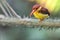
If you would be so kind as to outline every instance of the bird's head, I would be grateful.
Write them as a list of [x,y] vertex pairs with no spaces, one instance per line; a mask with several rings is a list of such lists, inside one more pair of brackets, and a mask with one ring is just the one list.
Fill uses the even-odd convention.
[[32,16],[32,14],[41,6],[39,4],[35,4],[32,8],[32,13],[31,11],[30,16]]

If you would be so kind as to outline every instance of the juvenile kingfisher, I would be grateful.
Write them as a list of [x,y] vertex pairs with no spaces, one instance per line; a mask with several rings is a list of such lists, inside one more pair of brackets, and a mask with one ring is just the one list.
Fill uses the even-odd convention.
[[41,21],[45,20],[44,19],[49,17],[50,15],[50,14],[47,8],[45,8],[39,4],[35,4],[32,8],[32,12],[30,14],[30,18],[32,15],[33,14],[35,18],[39,19]]

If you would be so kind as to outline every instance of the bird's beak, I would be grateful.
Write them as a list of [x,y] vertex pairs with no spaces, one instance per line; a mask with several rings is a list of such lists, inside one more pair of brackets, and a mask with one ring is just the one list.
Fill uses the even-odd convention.
[[30,18],[32,15],[35,11],[36,10],[32,10],[31,14],[30,12]]

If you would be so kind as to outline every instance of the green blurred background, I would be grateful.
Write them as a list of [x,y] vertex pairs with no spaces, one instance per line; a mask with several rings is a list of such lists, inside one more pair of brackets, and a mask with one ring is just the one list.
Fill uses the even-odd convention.
[[[40,29],[40,27],[36,27],[36,28],[27,28],[25,25],[20,25],[20,26],[12,26],[12,25],[11,26],[6,25],[6,26],[2,26],[0,25],[0,34],[1,36],[0,37],[1,40],[60,40],[60,28],[58,28],[56,29],[54,28],[53,30],[52,29],[44,29],[44,28],[41,28],[41,30],[39,30]],[[30,11],[31,12],[31,9],[33,5],[36,4],[36,2],[31,2],[27,0],[7,0],[9,4],[12,6],[13,9],[15,10],[18,14],[23,17],[25,15],[25,16],[29,16]],[[50,18],[60,18],[60,0],[58,0],[57,4],[56,4],[56,10],[53,11],[51,14],[51,17]],[[2,13],[2,11],[0,11],[0,13]],[[56,10],[57,10],[57,11]],[[55,12],[56,11],[56,12]]]

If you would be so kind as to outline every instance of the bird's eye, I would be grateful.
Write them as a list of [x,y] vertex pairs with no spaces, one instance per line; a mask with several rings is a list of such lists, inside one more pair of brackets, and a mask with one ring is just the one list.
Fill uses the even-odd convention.
[[38,9],[37,7],[36,10]]
[[38,8],[35,8],[36,11]]

